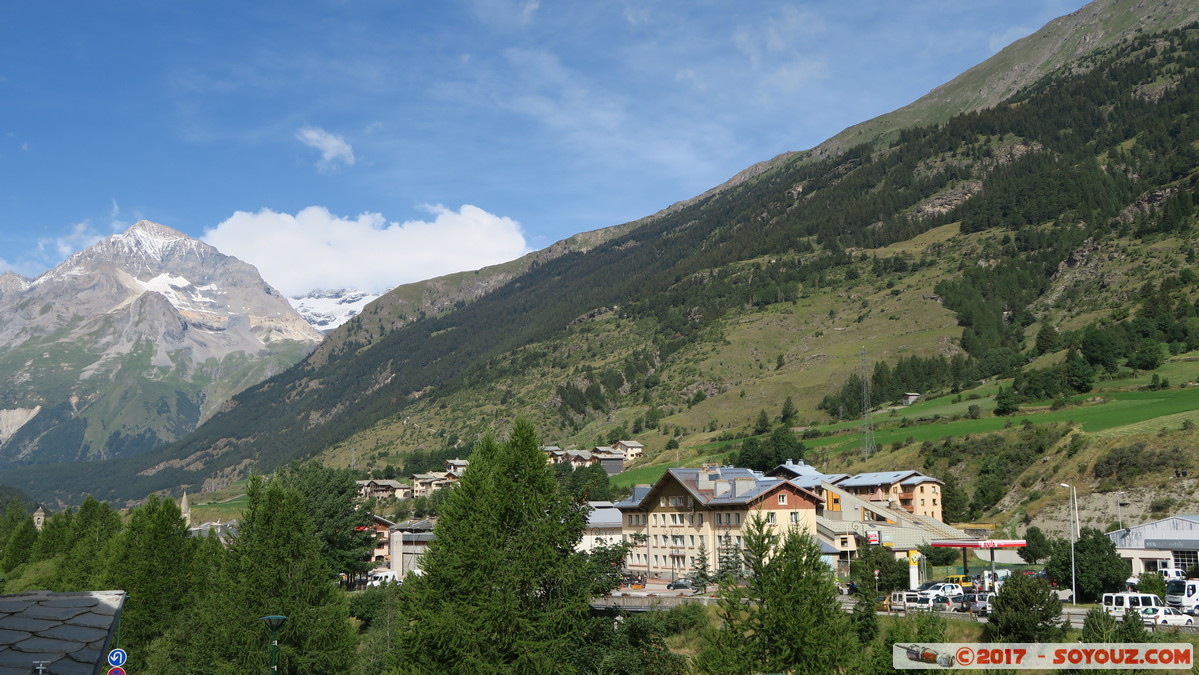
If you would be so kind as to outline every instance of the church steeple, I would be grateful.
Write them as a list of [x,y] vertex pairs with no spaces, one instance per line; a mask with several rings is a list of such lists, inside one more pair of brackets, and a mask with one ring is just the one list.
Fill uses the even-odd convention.
[[180,504],[181,513],[187,527],[192,527],[190,505],[188,495],[185,490],[181,499]]

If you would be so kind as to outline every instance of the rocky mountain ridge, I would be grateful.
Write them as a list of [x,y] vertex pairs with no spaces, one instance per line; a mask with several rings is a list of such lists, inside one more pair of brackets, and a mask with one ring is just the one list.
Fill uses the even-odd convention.
[[293,363],[314,348],[322,336],[295,313],[282,295],[265,283],[252,266],[170,228],[143,220],[124,232],[107,238],[30,281],[13,274],[0,275],[0,382],[6,382],[0,398],[0,460],[23,462],[104,457],[134,453],[189,431],[232,394]]

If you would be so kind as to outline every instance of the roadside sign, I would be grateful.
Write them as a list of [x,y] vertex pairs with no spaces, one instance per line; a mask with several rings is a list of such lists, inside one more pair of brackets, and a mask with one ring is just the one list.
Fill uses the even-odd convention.
[[[126,663],[128,657],[126,651],[119,648],[117,648],[110,651],[107,657],[108,664],[118,669]],[[118,675],[123,675],[124,671],[122,670]],[[110,675],[115,671],[109,671]]]
[[126,671],[121,667],[115,666],[109,670],[107,675],[126,675]]

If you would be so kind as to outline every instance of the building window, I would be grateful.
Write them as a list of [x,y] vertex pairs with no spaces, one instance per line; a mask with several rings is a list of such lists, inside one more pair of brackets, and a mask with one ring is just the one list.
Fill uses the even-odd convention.
[[935,497],[933,500],[932,498],[932,503],[934,506],[937,505],[937,500]]
[[1174,567],[1180,569],[1186,570],[1195,565],[1199,564],[1199,551],[1191,550],[1177,550],[1172,552],[1174,561]]
[[678,507],[683,505],[683,496],[670,496],[669,501],[670,506]]
[[740,513],[735,513],[734,515],[733,513],[734,519],[734,524],[739,526],[741,522],[741,518]]
[[695,535],[689,535],[690,537],[690,544],[691,546],[695,546]]
[[767,514],[767,524],[772,525],[776,523],[775,515],[774,511]]
[[784,492],[784,494],[778,494],[778,502],[777,500],[778,505],[787,505],[787,496]]
[[790,514],[790,523],[794,525],[800,522],[799,516],[799,512],[793,511]]
[[663,497],[660,497],[660,506],[663,507],[667,506],[667,499],[665,496],[661,496]]

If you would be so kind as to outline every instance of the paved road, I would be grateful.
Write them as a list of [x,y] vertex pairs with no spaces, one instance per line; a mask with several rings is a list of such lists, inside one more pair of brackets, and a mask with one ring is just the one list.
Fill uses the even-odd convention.
[[[677,605],[692,602],[708,604],[714,603],[716,599],[710,596],[696,596],[690,591],[667,591],[664,584],[655,585],[651,583],[649,588],[637,590],[622,589],[612,596],[599,599],[591,604],[598,609],[616,607],[629,611],[641,611],[666,610]],[[1069,621],[1071,627],[1081,629],[1089,607],[1065,606],[1060,617]],[[987,622],[986,617],[957,612],[941,612],[947,618],[961,620],[971,620],[983,623]],[[851,613],[858,600],[856,596],[840,595],[838,599],[844,611]],[[1194,627],[1168,627],[1184,632],[1199,632],[1199,626]],[[884,615],[904,616],[906,612],[878,612]],[[1160,627],[1147,627],[1154,631]]]

